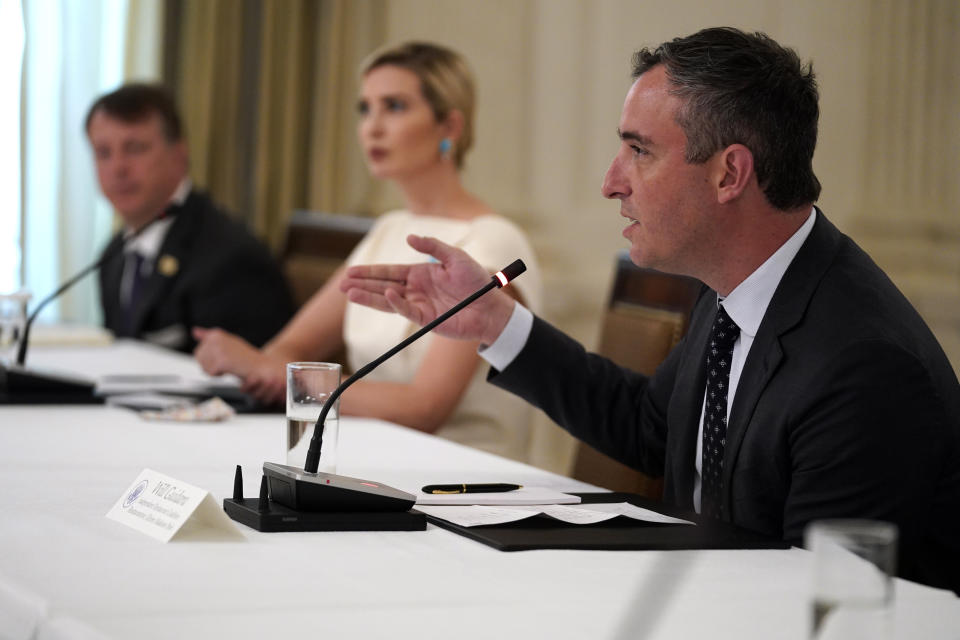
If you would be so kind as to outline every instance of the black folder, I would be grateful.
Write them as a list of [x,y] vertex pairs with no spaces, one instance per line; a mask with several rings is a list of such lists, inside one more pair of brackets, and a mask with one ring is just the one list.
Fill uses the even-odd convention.
[[636,494],[622,493],[577,493],[584,503],[613,502],[626,502],[668,515],[692,521],[697,525],[648,523],[621,516],[592,525],[574,525],[541,515],[505,524],[465,527],[428,515],[431,523],[502,551],[517,551],[543,549],[616,550],[749,549],[785,549],[791,546],[782,540],[763,535],[728,523],[701,517],[695,513],[672,507]]

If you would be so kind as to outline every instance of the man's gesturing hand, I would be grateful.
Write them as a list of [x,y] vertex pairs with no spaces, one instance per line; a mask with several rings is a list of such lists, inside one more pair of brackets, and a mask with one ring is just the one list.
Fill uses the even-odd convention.
[[[340,285],[350,301],[383,311],[399,313],[422,327],[489,282],[491,276],[482,267],[463,251],[433,238],[410,235],[407,239],[409,245],[416,250],[433,256],[439,262],[404,265],[363,265],[350,267]],[[435,332],[448,337],[480,341],[484,344],[491,344],[501,332],[512,314],[514,301],[500,290],[495,290],[477,300],[436,328]]]

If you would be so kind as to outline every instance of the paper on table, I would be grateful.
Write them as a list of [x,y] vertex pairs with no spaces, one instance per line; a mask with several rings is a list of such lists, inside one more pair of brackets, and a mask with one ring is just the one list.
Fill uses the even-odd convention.
[[442,494],[417,494],[416,505],[534,505],[557,504],[575,504],[581,501],[580,497],[545,488],[533,487],[523,487],[517,490],[504,492],[482,493]]
[[617,517],[617,513],[606,513],[598,511],[583,509],[581,505],[576,507],[572,507],[563,505],[550,505],[543,507],[542,512],[543,513],[554,518],[572,524],[592,524]]
[[101,396],[105,396],[141,392],[154,392],[172,394],[193,394],[202,395],[207,393],[213,379],[188,378],[173,374],[142,375],[138,374],[123,375],[119,374],[103,375],[97,382],[96,393]]
[[467,527],[505,523],[527,518],[539,514],[541,510],[534,507],[499,507],[474,505],[452,506],[423,506],[418,504],[415,508],[423,513]]
[[687,524],[694,525],[695,523],[691,521],[669,516],[624,502],[625,503],[593,503],[584,505],[580,505],[580,508],[603,513],[607,513],[617,515],[623,515],[631,518],[650,522],[666,524]]
[[621,516],[643,521],[664,524],[684,524],[695,525],[691,521],[675,518],[625,503],[605,503],[601,504],[579,505],[574,507],[561,505],[525,506],[484,506],[480,505],[446,506],[417,505],[417,509],[429,515],[446,520],[465,527],[502,524],[527,518],[542,513],[571,524],[591,524]]

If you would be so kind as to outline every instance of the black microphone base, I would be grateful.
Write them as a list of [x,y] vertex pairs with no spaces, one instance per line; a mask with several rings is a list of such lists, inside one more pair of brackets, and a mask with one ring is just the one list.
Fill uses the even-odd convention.
[[426,529],[426,518],[424,514],[412,510],[400,512],[307,512],[294,510],[270,500],[265,510],[260,510],[258,498],[224,499],[223,507],[228,516],[236,521],[262,532],[354,531],[420,531]]
[[322,472],[311,473],[298,468],[265,461],[263,465],[263,472],[268,484],[270,500],[293,510],[303,512],[403,512],[413,508],[416,496],[381,483]]
[[95,394],[95,385],[92,381],[64,373],[31,369],[18,365],[0,365],[0,404],[102,404],[105,400]]
[[223,507],[229,517],[256,530],[265,532],[298,531],[413,531],[426,529],[426,514],[411,510],[415,502],[415,496],[379,483],[326,473],[309,473],[294,467],[266,462],[263,466],[259,498],[244,498],[241,466],[236,467],[233,498],[224,500]]

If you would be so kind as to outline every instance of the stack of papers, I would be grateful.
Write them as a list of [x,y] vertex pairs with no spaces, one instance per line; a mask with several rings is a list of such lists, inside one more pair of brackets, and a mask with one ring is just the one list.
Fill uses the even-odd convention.
[[436,506],[424,505],[418,500],[416,508],[425,514],[467,527],[502,524],[516,521],[542,514],[572,524],[592,524],[622,516],[642,521],[660,524],[680,524],[695,525],[693,522],[665,515],[627,503],[604,503],[580,504],[574,507],[560,504],[533,506],[512,506],[508,505],[494,506],[471,505],[467,506]]
[[212,379],[194,378],[187,378],[173,374],[111,374],[101,376],[97,382],[96,391],[98,395],[103,396],[137,393],[159,393],[203,396],[208,394]]

